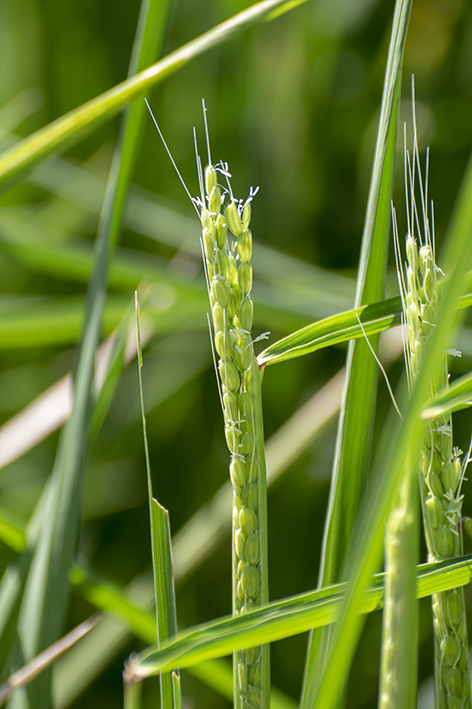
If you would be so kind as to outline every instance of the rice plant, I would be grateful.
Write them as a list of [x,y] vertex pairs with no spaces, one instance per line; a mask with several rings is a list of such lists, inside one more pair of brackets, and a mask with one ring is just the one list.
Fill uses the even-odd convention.
[[[472,297],[472,167],[466,167],[467,142],[467,7],[428,5],[428,20],[411,1],[351,3],[263,0],[252,5],[208,3],[204,12],[193,3],[145,0],[131,22],[132,4],[116,2],[112,23],[106,5],[88,5],[26,2],[0,5],[0,41],[8,68],[0,83],[0,266],[2,270],[0,426],[0,701],[14,707],[114,706],[124,701],[126,709],[150,706],[287,707],[470,707],[466,613],[472,561],[458,528],[462,514],[470,514],[465,449],[470,432],[471,354],[467,309]],[[419,94],[412,152],[407,161],[406,269],[398,292],[391,248],[391,199],[400,204],[398,118],[409,98],[401,78],[415,72]],[[196,199],[186,205],[145,108],[146,95]],[[213,140],[195,174],[191,127],[200,125],[201,96],[207,97]],[[421,176],[418,143],[431,143],[432,169]],[[380,361],[391,381],[401,418],[392,404],[378,365]],[[399,209],[396,260],[401,265],[403,227]],[[406,366],[402,363],[401,319],[407,321]],[[420,550],[420,496],[428,551]],[[429,205],[429,188],[436,198],[436,235]],[[135,290],[140,304],[139,335],[136,339]],[[119,124],[105,121],[123,110]],[[133,42],[127,70],[123,58]]]
[[[439,301],[438,276],[442,273],[436,261],[433,205],[428,203],[428,185],[429,153],[426,154],[426,169],[423,183],[417,136],[414,94],[412,90],[413,122],[413,145],[411,154],[405,149],[405,181],[407,218],[406,263],[403,269],[397,225],[394,212],[394,234],[399,282],[407,331],[405,347],[405,356],[408,376],[411,386],[422,365],[423,353],[435,327]],[[426,542],[429,561],[437,561],[459,556],[462,550],[461,527],[460,523],[463,499],[462,488],[465,466],[461,462],[461,451],[453,445],[452,416],[448,413],[429,420],[418,458],[420,490]],[[434,594],[432,598],[433,620],[435,640],[435,707],[470,706],[471,701],[468,662],[467,622],[463,589],[453,589],[445,593]],[[439,391],[447,390],[449,379],[446,352],[437,363],[437,369],[430,383],[430,394],[433,398]],[[418,183],[418,200],[416,196],[416,179]],[[456,350],[451,350],[449,354],[461,354]]]
[[[253,316],[252,285],[252,263],[251,202],[256,192],[252,190],[245,201],[235,199],[231,186],[231,176],[227,163],[212,165],[208,127],[204,106],[208,161],[204,171],[197,151],[200,197],[197,202],[202,228],[202,246],[211,313],[214,349],[219,358],[217,366],[219,391],[224,421],[226,441],[231,458],[229,469],[233,493],[232,533],[233,545],[233,613],[241,614],[268,601],[266,480],[260,371],[254,354],[252,335]],[[270,680],[267,647],[258,647],[234,652],[235,707],[269,706]],[[223,193],[218,181],[220,175],[227,185]],[[228,243],[228,227],[234,238]]]

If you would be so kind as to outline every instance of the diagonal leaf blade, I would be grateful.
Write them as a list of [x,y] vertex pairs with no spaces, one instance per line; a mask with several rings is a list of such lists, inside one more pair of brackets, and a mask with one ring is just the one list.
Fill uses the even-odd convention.
[[[229,654],[235,646],[250,647],[257,642],[272,642],[304,632],[311,627],[318,627],[335,621],[348,587],[345,583],[294,596],[270,603],[266,606],[237,617],[225,617],[189,629],[180,633],[172,640],[159,649],[152,647],[145,650],[128,663],[127,671],[139,679],[170,670],[177,665],[187,667],[202,661]],[[472,555],[456,560],[418,566],[417,587],[417,598],[425,597],[438,590],[444,590],[469,583],[472,577]],[[379,573],[360,599],[356,613],[365,614],[381,608],[383,595],[383,575]]]
[[380,302],[346,311],[311,324],[273,344],[264,350],[258,357],[258,362],[261,367],[281,362],[312,353],[324,347],[335,345],[348,341],[379,333],[401,323],[401,297],[395,297]]
[[[260,367],[282,362],[312,353],[325,347],[341,344],[351,340],[362,339],[368,336],[375,335],[401,323],[402,315],[401,297],[397,296],[385,300],[342,312],[311,324],[291,334],[271,345],[258,355],[258,362]],[[456,305],[457,309],[467,308],[472,294],[467,294],[459,299]]]
[[129,101],[166,78],[196,57],[226,41],[264,19],[269,20],[308,0],[264,0],[250,7],[183,46],[155,64],[141,71],[108,91],[58,119],[7,151],[0,158],[0,186],[5,187],[25,170],[58,149],[77,140],[89,129],[97,126],[104,120],[111,117],[126,105]]
[[472,405],[472,372],[470,372],[456,380],[444,390],[439,392],[431,399],[426,404],[421,414],[422,420],[428,420],[436,418],[442,415],[463,409],[468,408]]

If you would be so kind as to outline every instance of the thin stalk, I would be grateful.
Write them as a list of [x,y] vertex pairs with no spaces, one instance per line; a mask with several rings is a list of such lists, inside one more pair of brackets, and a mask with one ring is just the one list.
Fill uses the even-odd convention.
[[142,696],[142,684],[124,684],[124,690],[123,705],[124,709],[143,709]]
[[[263,419],[262,398],[262,373],[254,357],[253,366],[254,411],[255,429],[255,441],[256,457],[259,462],[258,491],[260,536],[259,540],[260,548],[261,594],[261,605],[269,603],[268,567],[268,536],[267,531],[268,527],[267,512],[267,484]],[[270,676],[270,668],[269,645],[261,647],[261,684],[263,696],[261,703],[262,707],[269,705]]]
[[403,481],[401,483],[394,506],[388,517],[385,539],[385,592],[383,617],[381,675],[378,709],[394,709],[398,707],[409,709],[416,707],[417,681],[418,613],[416,595],[416,566],[419,552],[418,537],[418,486],[408,458]]

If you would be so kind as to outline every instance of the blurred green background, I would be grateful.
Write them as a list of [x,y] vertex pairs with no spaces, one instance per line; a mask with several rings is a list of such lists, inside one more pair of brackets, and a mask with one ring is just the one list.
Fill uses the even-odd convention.
[[[202,136],[201,98],[206,100],[214,160],[228,160],[236,194],[245,198],[251,185],[261,187],[252,207],[254,242],[272,249],[255,251],[256,334],[270,330],[270,342],[315,319],[351,307],[371,168],[394,3],[383,0],[315,0],[208,53],[167,80],[148,98],[191,194],[197,193],[192,127]],[[109,333],[132,303],[136,287],[143,302],[143,329],[147,336],[143,373],[155,496],[169,511],[174,533],[215,493],[227,478],[227,456],[206,324],[204,285],[198,250],[199,224],[149,119],[136,160],[133,189],[111,279],[105,333]],[[105,179],[118,133],[117,118],[95,130],[60,158],[51,158],[0,198],[0,423],[4,424],[71,369]],[[0,0],[0,138],[3,148],[125,79],[139,10],[138,0],[20,0]],[[402,113],[406,121],[410,115],[409,75],[415,73],[420,146],[431,148],[430,194],[435,203],[436,238],[439,250],[472,143],[472,7],[464,0],[417,0],[413,5],[405,57]],[[123,587],[150,565],[145,472],[136,365],[134,358],[118,379],[116,392],[101,425],[96,427],[89,455],[79,556]],[[288,469],[269,495],[270,594],[274,599],[315,587],[336,430],[334,421]],[[334,349],[268,369],[264,383],[265,428],[268,438],[343,365],[346,349]],[[178,621],[182,627],[229,613],[231,606],[229,533],[217,540],[214,553],[177,587]],[[52,468],[58,435],[55,430],[25,454],[0,469],[0,505],[19,520],[26,520]],[[177,0],[173,5],[164,49],[166,54],[247,6],[238,0]],[[352,707],[376,707],[380,614],[369,617],[355,661],[349,699]],[[121,671],[125,657],[144,645],[133,637],[120,647],[98,679],[75,700],[73,707],[117,706],[121,701]],[[272,646],[273,682],[296,700],[299,695],[306,644],[305,635]],[[230,703],[184,672],[183,691],[186,707],[227,707]],[[433,671],[428,602],[422,605],[420,672],[424,681]],[[466,327],[457,345],[464,355],[450,364],[454,375],[471,369],[472,335]],[[71,628],[94,610],[72,594],[69,613]],[[401,232],[404,224],[401,149],[400,143],[395,196]],[[470,414],[457,416],[456,443],[466,449],[470,432]],[[391,380],[395,384],[402,367],[397,345],[393,363],[388,355],[392,340],[384,341]],[[379,428],[390,403],[384,384],[379,384]],[[12,558],[12,552],[0,545],[1,570]],[[397,294],[394,271],[389,278],[390,294]],[[469,491],[466,484],[465,512],[472,513]],[[149,696],[156,692],[156,680],[149,682]],[[312,266],[330,271],[324,279]]]

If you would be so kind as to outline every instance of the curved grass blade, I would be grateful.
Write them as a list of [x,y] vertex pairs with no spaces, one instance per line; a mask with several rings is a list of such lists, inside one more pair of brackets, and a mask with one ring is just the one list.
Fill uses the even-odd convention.
[[[344,601],[347,584],[337,584],[329,587],[301,594],[270,603],[266,606],[237,617],[227,617],[209,622],[182,632],[160,649],[148,648],[133,659],[128,665],[128,671],[139,679],[170,670],[175,666],[188,667],[198,662],[229,654],[235,646],[250,647],[255,643],[267,643],[294,636],[311,628],[334,622]],[[437,590],[444,590],[469,583],[472,578],[472,555],[457,560],[418,566],[417,587],[417,598],[427,597]],[[365,614],[381,608],[384,590],[382,573],[373,577],[373,583],[362,595],[356,608],[357,614]]]
[[[400,296],[391,298],[336,314],[311,324],[291,334],[271,345],[258,355],[257,359],[260,367],[282,362],[312,353],[325,347],[341,344],[348,341],[358,339],[377,334],[401,323],[402,308]],[[469,306],[472,293],[459,298],[456,304],[456,309],[461,309]],[[470,273],[467,277],[468,288],[472,285]],[[440,285],[442,291],[443,281]]]
[[[137,69],[139,73],[46,126],[5,152],[0,158],[0,186],[5,187],[25,170],[50,154],[77,140],[89,129],[97,126],[105,119],[111,117],[125,106],[128,102],[187,64],[190,60],[230,39],[239,33],[250,28],[263,19],[270,20],[308,0],[264,0],[255,4],[181,47],[153,65],[143,70],[142,64]],[[154,26],[155,37],[162,37],[163,27]],[[133,52],[133,59],[139,53]]]
[[312,353],[322,348],[379,333],[401,323],[401,300],[399,296],[380,302],[346,311],[314,323],[305,327],[275,343],[264,350],[257,358],[260,367],[281,362]]

